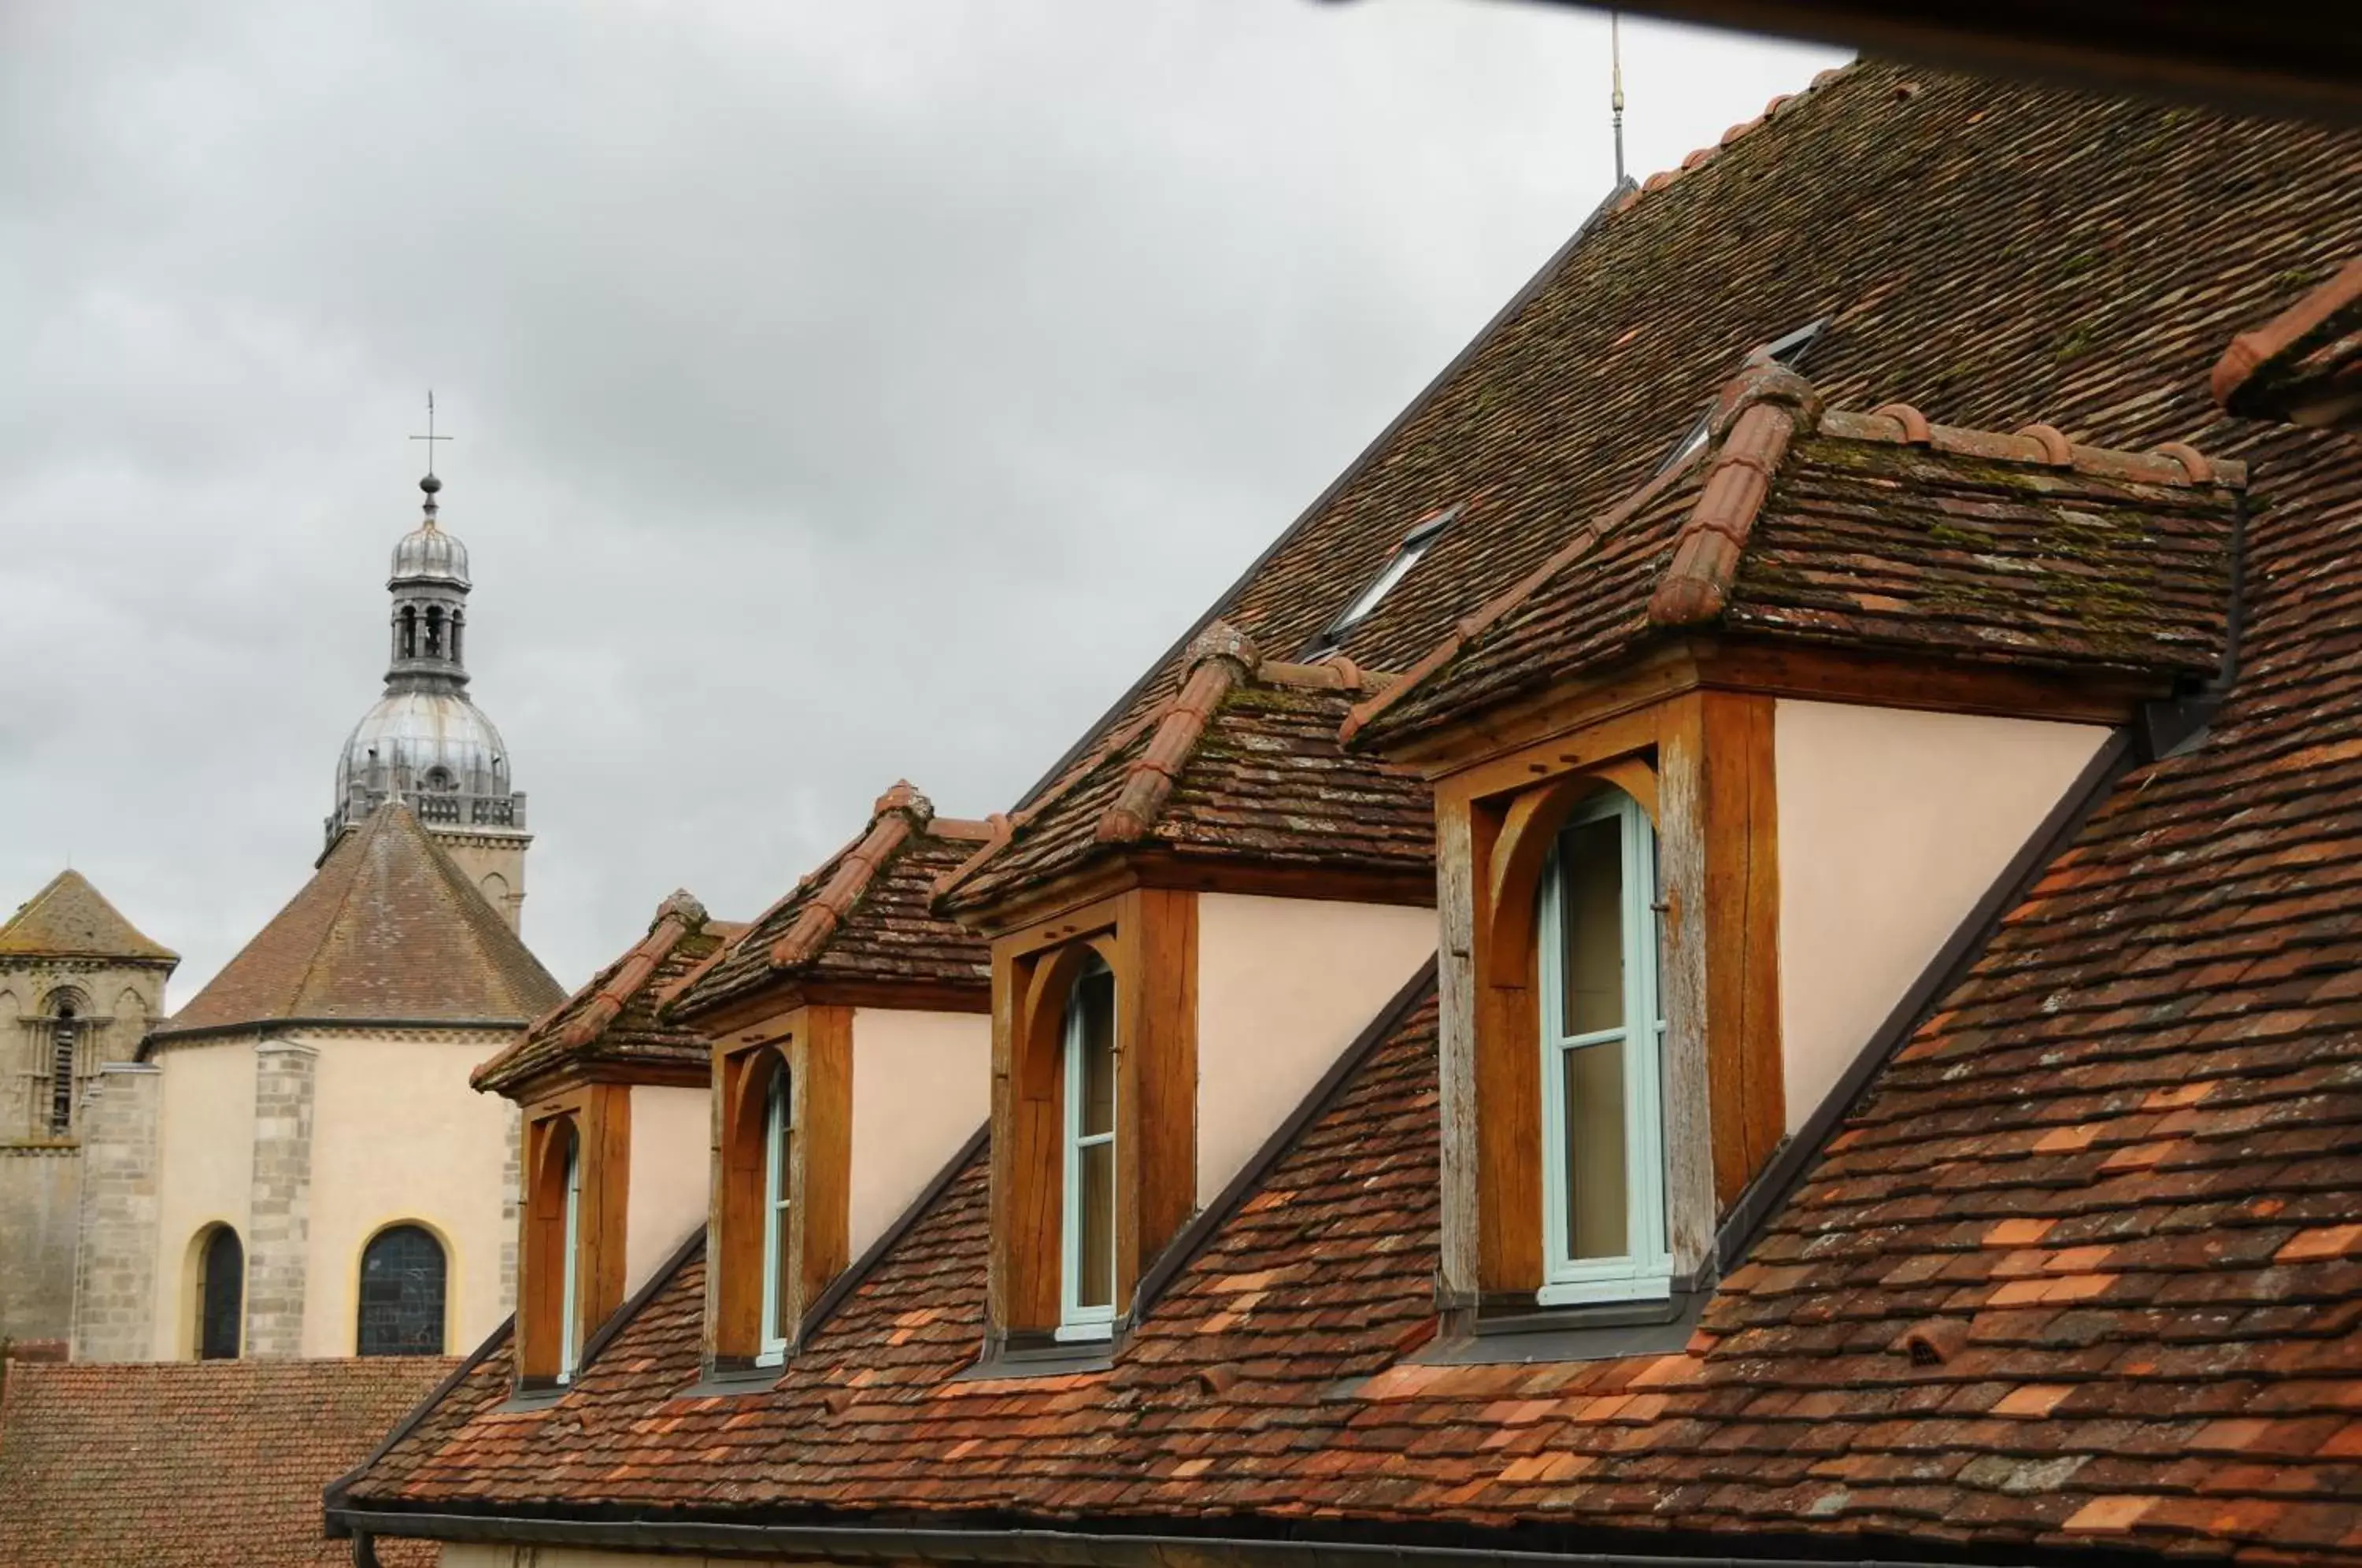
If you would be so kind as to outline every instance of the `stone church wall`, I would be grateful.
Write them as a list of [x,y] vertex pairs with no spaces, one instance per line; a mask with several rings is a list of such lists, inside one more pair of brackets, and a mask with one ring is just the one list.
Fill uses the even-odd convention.
[[79,1220],[81,1158],[77,1145],[0,1144],[0,1341],[65,1340],[71,1335],[76,1237]]

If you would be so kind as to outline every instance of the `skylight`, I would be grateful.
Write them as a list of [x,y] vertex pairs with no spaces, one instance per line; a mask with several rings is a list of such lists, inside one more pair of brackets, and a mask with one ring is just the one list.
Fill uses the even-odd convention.
[[1457,507],[1431,513],[1408,529],[1396,551],[1375,578],[1323,629],[1308,651],[1308,657],[1317,657],[1337,649],[1352,628],[1373,613],[1388,593],[1410,572],[1440,535],[1457,515]]
[[[1828,325],[1827,317],[1780,337],[1752,351],[1747,358],[1760,354],[1792,370],[1798,370],[1806,353]],[[1659,469],[1660,474],[1683,463],[1705,444],[1710,434],[1711,410],[1701,414]]]

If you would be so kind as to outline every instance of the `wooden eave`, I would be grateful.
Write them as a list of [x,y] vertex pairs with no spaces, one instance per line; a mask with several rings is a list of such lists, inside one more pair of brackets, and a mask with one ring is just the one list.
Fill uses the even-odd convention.
[[1230,856],[1189,854],[1156,843],[1102,855],[1042,882],[1018,889],[992,900],[953,912],[951,917],[988,938],[998,938],[1135,888],[1428,907],[1435,901],[1432,864],[1405,868],[1350,867]]
[[1431,782],[1518,750],[1694,690],[1710,690],[1822,701],[2107,725],[2130,723],[2143,702],[2170,697],[2177,688],[2171,676],[2129,669],[2047,670],[1882,651],[1799,645],[1791,640],[1705,634],[1650,646],[1615,664],[1559,679],[1377,747],[1388,762],[1413,768]]

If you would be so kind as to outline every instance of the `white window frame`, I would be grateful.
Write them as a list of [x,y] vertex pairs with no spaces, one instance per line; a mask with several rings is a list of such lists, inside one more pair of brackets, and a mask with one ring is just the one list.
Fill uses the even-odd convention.
[[791,1121],[789,1099],[793,1088],[784,1066],[776,1062],[769,1064],[764,1121],[765,1177],[762,1213],[762,1284],[759,1349],[756,1360],[757,1365],[778,1365],[785,1361],[788,1335],[778,1282],[781,1252],[785,1245],[789,1200],[788,1157]]
[[[1559,849],[1554,845],[1544,870],[1538,923],[1540,955],[1544,1281],[1535,1298],[1541,1307],[1665,1298],[1671,1294],[1672,1264],[1666,1243],[1662,1073],[1665,1034],[1659,979],[1661,937],[1654,827],[1638,800],[1620,790],[1608,790],[1577,807],[1565,829],[1613,817],[1621,824],[1624,1021],[1618,1028],[1570,1036],[1565,1031],[1562,974],[1563,933]],[[1566,1158],[1563,1076],[1573,1050],[1619,1039],[1625,1041],[1625,1127],[1628,1253],[1616,1259],[1572,1258],[1563,1184]]]
[[575,1375],[579,1349],[579,1260],[580,1231],[580,1195],[582,1170],[582,1141],[579,1128],[570,1119],[563,1124],[568,1142],[564,1176],[564,1212],[562,1247],[561,1319],[557,1381],[561,1385],[569,1384]]
[[1313,652],[1333,651],[1353,627],[1373,613],[1388,594],[1409,574],[1459,513],[1457,506],[1427,516],[1408,529],[1393,555],[1372,581],[1322,630],[1312,646]]
[[1110,1233],[1108,1302],[1087,1307],[1079,1302],[1083,1245],[1081,1217],[1081,1165],[1084,1148],[1109,1145],[1111,1175],[1120,1154],[1114,1149],[1118,1119],[1112,1109],[1120,1086],[1111,1086],[1109,1129],[1102,1134],[1085,1134],[1083,1126],[1085,1083],[1083,998],[1085,982],[1103,973],[1110,976],[1110,1013],[1120,1000],[1114,996],[1111,968],[1095,954],[1076,975],[1069,990],[1062,1027],[1065,1083],[1063,1115],[1063,1174],[1061,1258],[1061,1317],[1054,1336],[1060,1341],[1111,1338],[1115,1315],[1115,1254]]

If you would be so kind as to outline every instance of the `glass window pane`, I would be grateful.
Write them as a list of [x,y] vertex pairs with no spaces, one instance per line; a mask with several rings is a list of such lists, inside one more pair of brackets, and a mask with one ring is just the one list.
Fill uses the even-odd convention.
[[1625,1042],[1611,1041],[1562,1053],[1562,1062],[1566,1168],[1564,1175],[1569,1256],[1574,1259],[1615,1258],[1628,1253],[1628,1205],[1624,1080]]
[[436,1355],[444,1352],[446,1267],[441,1243],[420,1226],[397,1226],[379,1234],[366,1248],[362,1266],[357,1347],[359,1355]]
[[198,1354],[201,1359],[227,1359],[238,1356],[242,1313],[243,1254],[241,1242],[235,1231],[224,1225],[215,1229],[205,1243],[201,1261]]
[[1114,979],[1112,974],[1101,968],[1077,980],[1084,1055],[1084,1091],[1078,1132],[1086,1137],[1113,1131],[1115,1088],[1114,1042]]
[[1622,912],[1622,823],[1613,816],[1581,823],[1566,830],[1560,842],[1562,923],[1563,1027],[1569,1036],[1619,1027],[1624,1022],[1624,995]]
[[1113,1301],[1113,1143],[1105,1143],[1079,1149],[1078,1275],[1076,1292],[1076,1305],[1086,1308],[1110,1308]]

